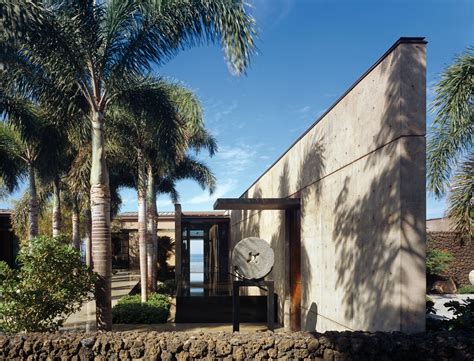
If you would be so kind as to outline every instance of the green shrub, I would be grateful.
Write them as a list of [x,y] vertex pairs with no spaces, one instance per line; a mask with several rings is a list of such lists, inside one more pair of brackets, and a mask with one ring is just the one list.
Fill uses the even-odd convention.
[[427,296],[426,297],[426,314],[436,314],[436,310],[434,306],[434,302],[431,297]]
[[[451,301],[444,304],[448,309],[453,312],[453,318],[448,320],[440,319],[435,319],[431,317],[427,317],[426,324],[427,330],[434,331],[439,331],[446,330],[444,331],[461,330],[467,330],[474,331],[474,299],[469,298],[466,300],[461,302],[457,301]],[[436,314],[436,311],[431,313]],[[427,303],[428,306],[428,300]]]
[[157,282],[157,292],[160,293],[170,295],[174,295],[176,291],[176,283],[175,279],[169,279],[162,282],[160,281]]
[[458,289],[458,293],[461,294],[474,294],[474,285],[466,285],[464,286],[463,286]]
[[112,315],[113,323],[138,324],[145,324],[164,323],[167,321],[170,305],[170,300],[168,296],[157,293],[150,293],[146,303],[141,303],[141,297],[139,294],[126,296],[119,300],[119,302],[112,308]]
[[449,310],[453,312],[454,316],[449,322],[448,330],[474,330],[474,299],[469,298],[463,302],[451,301],[444,304]]
[[58,329],[69,315],[79,310],[84,301],[92,298],[96,276],[89,268],[82,263],[79,252],[75,250],[65,238],[59,237],[54,238],[45,236],[32,239],[30,248],[24,247],[20,250],[17,260],[19,266],[18,270],[11,269],[5,262],[0,262],[0,326],[2,330],[10,332],[32,331],[53,331]]
[[453,259],[453,255],[449,251],[437,249],[434,249],[427,251],[426,258],[426,262],[427,272],[432,275],[438,275],[446,272]]

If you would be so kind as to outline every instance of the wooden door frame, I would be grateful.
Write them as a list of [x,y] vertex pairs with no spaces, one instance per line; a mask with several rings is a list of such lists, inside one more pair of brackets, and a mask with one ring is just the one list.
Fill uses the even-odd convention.
[[[300,209],[291,209],[285,211],[285,249],[286,259],[285,264],[287,279],[287,296],[286,298],[289,302],[289,328],[293,331],[299,331],[301,328],[301,272],[301,216]],[[293,284],[295,277],[299,282],[299,287]],[[291,272],[296,268],[298,274],[294,275]],[[293,245],[299,248],[296,250],[292,249]],[[293,262],[297,262],[295,266],[293,266]]]

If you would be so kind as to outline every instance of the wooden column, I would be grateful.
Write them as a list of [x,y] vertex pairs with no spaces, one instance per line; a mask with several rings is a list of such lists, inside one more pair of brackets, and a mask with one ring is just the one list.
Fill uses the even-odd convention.
[[175,277],[178,287],[180,282],[181,275],[182,257],[182,238],[181,217],[182,219],[181,205],[177,203],[175,206]]

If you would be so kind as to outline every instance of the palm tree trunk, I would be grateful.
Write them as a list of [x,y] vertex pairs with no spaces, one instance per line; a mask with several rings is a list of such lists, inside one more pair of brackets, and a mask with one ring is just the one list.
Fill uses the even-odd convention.
[[156,289],[156,266],[157,258],[156,254],[157,244],[156,213],[156,195],[154,177],[152,166],[149,163],[147,167],[148,179],[147,192],[148,214],[147,221],[148,241],[147,262],[147,266],[148,288],[149,292],[154,292]]
[[146,184],[145,161],[142,152],[138,151],[138,182],[137,186],[138,206],[138,226],[139,246],[140,274],[141,296],[141,301],[146,303],[148,294],[147,289],[147,243],[146,220],[147,207],[146,202]]
[[35,174],[35,169],[30,163],[28,168],[29,184],[29,240],[30,240],[38,235],[38,207],[39,209],[38,201]]
[[60,198],[60,180],[58,176],[57,175],[54,179],[53,184],[53,199],[52,222],[52,233],[53,237],[59,236],[61,231],[60,229],[61,227],[61,213],[60,209],[61,205]]
[[93,267],[92,258],[92,231],[91,226],[92,228],[91,219],[91,212],[89,207],[85,210],[84,214],[85,234],[85,247],[86,245],[85,255],[86,265],[90,267]]
[[90,188],[92,224],[92,254],[94,270],[99,275],[95,290],[97,330],[111,330],[112,326],[111,301],[111,282],[112,270],[111,247],[110,218],[110,200],[109,177],[106,161],[104,133],[104,116],[100,111],[94,111],[92,118],[92,156]]
[[80,235],[80,215],[78,203],[77,198],[73,199],[72,216],[72,240],[74,248],[79,251],[80,249],[80,244],[81,240]]

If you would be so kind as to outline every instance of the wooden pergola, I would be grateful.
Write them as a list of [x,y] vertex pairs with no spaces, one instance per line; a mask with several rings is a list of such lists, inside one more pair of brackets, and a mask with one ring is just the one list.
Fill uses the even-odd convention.
[[213,206],[215,210],[283,210],[296,209],[300,208],[300,198],[218,198],[215,202]]
[[[285,210],[285,221],[287,229],[285,233],[285,254],[289,255],[287,268],[289,282],[289,295],[291,299],[290,314],[290,328],[295,331],[301,329],[301,250],[300,227],[300,198],[218,198],[215,202],[213,206],[215,210]],[[250,281],[246,281],[234,282],[233,291],[234,308],[233,319],[233,331],[239,331],[238,304],[238,289],[240,286],[254,284]],[[268,297],[267,302],[267,317],[269,329],[273,329],[273,297]],[[274,291],[273,281],[259,281],[264,283],[268,288],[268,294],[271,295]]]

